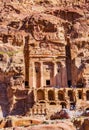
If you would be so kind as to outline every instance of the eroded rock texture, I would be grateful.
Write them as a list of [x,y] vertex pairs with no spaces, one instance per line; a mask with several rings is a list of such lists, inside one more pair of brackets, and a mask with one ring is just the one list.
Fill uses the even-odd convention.
[[89,119],[85,119],[82,125],[79,130],[88,130],[89,128],[89,124],[88,126],[89,122]]
[[[71,105],[85,108],[86,110],[89,106],[89,60],[89,4],[88,0],[73,1],[69,0],[64,1],[64,0],[59,1],[55,0],[33,0],[35,1],[29,0],[2,0],[0,3],[0,105],[3,112],[3,116],[11,115],[16,114],[21,114],[23,115],[29,112],[29,108],[34,108],[30,110],[30,114],[44,114],[42,115],[48,114],[51,109],[51,105],[53,105],[55,109],[57,108],[55,105],[60,109],[65,106],[65,107],[70,108]],[[63,89],[59,91],[60,87]],[[73,88],[67,88],[72,86]],[[73,89],[75,87],[78,89]]]

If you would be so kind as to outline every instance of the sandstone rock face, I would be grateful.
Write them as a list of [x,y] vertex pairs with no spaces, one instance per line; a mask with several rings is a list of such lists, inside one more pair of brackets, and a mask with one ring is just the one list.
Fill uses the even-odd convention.
[[[39,126],[35,126],[30,128],[28,128],[28,130],[32,129],[33,130],[40,130],[38,129],[48,130],[52,129],[53,130],[76,130],[74,127],[74,125],[73,127],[71,123],[68,124],[64,123],[60,123],[56,125],[46,125],[42,126],[44,125]],[[24,128],[24,130],[25,130],[25,129]]]
[[[71,105],[84,108],[85,109],[89,108],[89,46],[89,2],[86,0],[75,1],[67,0],[65,1],[63,0],[59,2],[58,0],[33,0],[2,0],[0,3],[0,95],[1,117],[9,115],[25,115],[29,111],[30,115],[35,114],[41,114],[46,115],[57,110],[63,107],[70,108]],[[76,87],[81,89],[69,89],[71,86],[75,88]]]
[[85,119],[80,129],[78,130],[88,130],[89,128],[89,119]]
[[[47,125],[46,123],[46,125],[42,125],[34,126],[23,128],[24,127],[18,128],[20,127],[16,128],[18,127],[14,127],[15,130],[41,130],[39,129],[47,130],[51,130],[49,129],[56,130],[76,130],[74,126],[73,127],[72,123],[68,122],[67,123],[59,122],[61,123],[54,125],[56,124],[51,124]],[[6,129],[11,129],[12,130],[12,128],[8,128]]]

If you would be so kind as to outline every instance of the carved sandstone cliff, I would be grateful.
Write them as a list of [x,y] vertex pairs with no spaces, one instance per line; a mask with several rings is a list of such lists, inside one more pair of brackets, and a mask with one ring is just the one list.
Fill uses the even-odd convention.
[[[89,72],[88,74],[89,66],[89,9],[89,5],[88,1],[83,0],[79,1],[60,1],[62,2],[51,0],[46,1],[42,0],[27,1],[23,0],[23,1],[17,0],[13,1],[9,0],[2,0],[0,3],[0,100],[0,105],[3,112],[3,116],[11,115],[16,114],[26,114],[33,105],[35,101],[39,101],[40,98],[36,99],[34,96],[34,92],[32,89],[35,87],[39,88],[45,86],[50,83],[52,87],[55,86],[59,88],[60,86],[63,88],[73,86],[82,87],[86,87],[86,91],[82,89],[82,96],[81,96],[85,103],[85,109],[89,106],[88,100],[86,103],[86,97],[89,101],[89,96],[86,96],[87,91],[89,95],[88,87],[89,89]],[[56,70],[59,71],[61,70],[61,73],[54,76],[55,71],[51,73],[50,81],[45,78],[50,75],[46,75],[46,71],[44,81],[38,77],[42,77],[42,73],[37,73],[41,67],[45,56],[45,62],[43,65],[44,69],[46,68],[48,73],[50,69],[46,67],[50,65],[52,70],[55,70],[54,64],[57,66]],[[75,95],[74,102],[78,100],[76,95],[77,91],[72,91]],[[61,77],[59,81],[55,82],[55,77]],[[52,63],[48,63],[46,58],[49,58]],[[35,73],[32,73],[34,68],[35,65]],[[81,100],[79,104],[84,105]],[[70,97],[67,95],[68,102]],[[39,65],[38,61],[42,61]],[[67,102],[67,107],[70,104]],[[33,62],[34,61],[37,63],[33,64]],[[46,81],[47,84],[43,83]],[[61,66],[61,69],[58,67]],[[34,77],[35,74],[35,79]],[[48,104],[48,99],[47,102]]]

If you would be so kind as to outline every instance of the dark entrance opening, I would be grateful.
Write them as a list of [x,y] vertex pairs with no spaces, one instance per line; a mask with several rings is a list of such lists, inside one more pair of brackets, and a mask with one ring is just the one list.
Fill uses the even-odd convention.
[[25,81],[25,87],[28,87],[29,85],[28,81]]
[[86,94],[86,99],[89,100],[89,91],[87,91]]
[[80,91],[79,90],[78,95],[79,99],[82,99],[82,92]]
[[50,85],[50,80],[46,80],[46,85]]
[[69,88],[73,85],[72,84],[71,80],[68,80],[68,86]]

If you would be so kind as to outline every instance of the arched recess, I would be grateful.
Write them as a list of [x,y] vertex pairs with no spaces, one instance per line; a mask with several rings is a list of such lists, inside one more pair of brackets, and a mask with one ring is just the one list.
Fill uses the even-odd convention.
[[74,101],[74,97],[73,92],[74,91],[70,90],[69,89],[68,94],[70,101]]
[[87,109],[86,107],[86,111],[89,111],[89,106]]
[[55,95],[53,90],[49,90],[48,93],[48,99],[51,100],[55,100]]
[[64,99],[64,93],[62,91],[58,91],[58,100],[63,101]]
[[45,95],[44,90],[38,90],[37,93],[37,100],[45,100]]
[[86,100],[89,100],[89,91],[86,91]]
[[56,105],[56,103],[54,102],[50,102],[50,105]]

